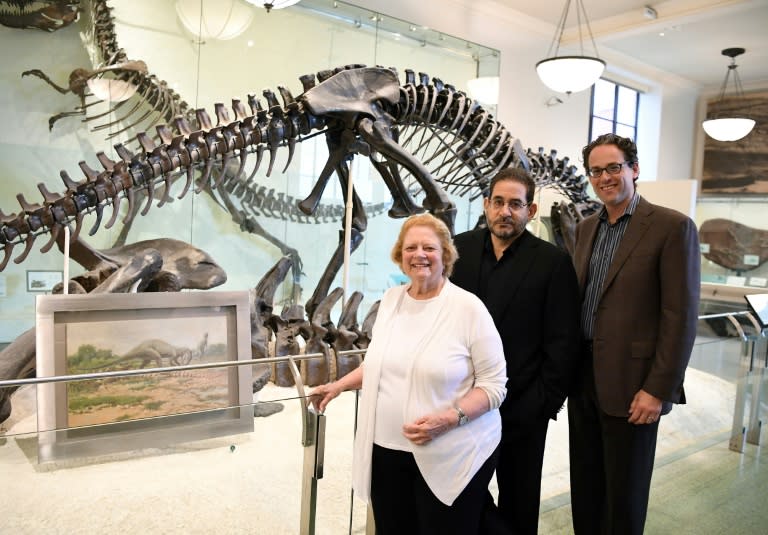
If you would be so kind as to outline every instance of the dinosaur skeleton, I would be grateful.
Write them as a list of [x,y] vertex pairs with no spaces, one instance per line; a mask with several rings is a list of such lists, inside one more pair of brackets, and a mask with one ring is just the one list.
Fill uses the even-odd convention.
[[[278,147],[287,145],[289,165],[297,142],[314,131],[324,132],[329,146],[329,158],[313,190],[298,206],[302,213],[311,216],[332,173],[336,172],[345,191],[348,177],[348,162],[357,153],[368,155],[394,197],[389,216],[402,217],[428,209],[452,225],[456,209],[425,166],[395,141],[400,131],[399,123],[410,124],[417,122],[453,135],[455,155],[467,162],[472,160],[474,173],[489,177],[504,166],[524,163],[525,156],[518,141],[478,105],[462,93],[438,81],[416,85],[413,73],[408,70],[406,86],[400,86],[396,74],[390,69],[356,67],[319,72],[317,86],[313,77],[302,77],[306,91],[295,100],[286,88],[281,88],[282,106],[271,91],[265,91],[269,109],[260,108],[257,99],[250,99],[250,115],[241,101],[233,101],[234,121],[223,106],[216,106],[217,122],[215,127],[205,110],[196,110],[197,122],[204,128],[194,130],[182,116],[173,121],[176,133],[163,124],[156,129],[161,142],[156,145],[146,133],[136,137],[143,150],[135,154],[120,143],[115,148],[121,160],[113,161],[103,153],[96,154],[102,170],[93,170],[84,161],[79,165],[86,179],[76,183],[64,170],[61,175],[67,190],[54,195],[42,183],[37,186],[43,196],[43,204],[31,204],[19,194],[20,213],[0,214],[0,245],[5,253],[0,268],[5,268],[15,246],[24,242],[24,251],[14,259],[18,264],[28,255],[38,235],[48,232],[52,235],[42,252],[49,250],[64,225],[74,222],[77,237],[87,212],[97,213],[90,235],[99,228],[107,205],[113,208],[105,227],[111,227],[116,221],[123,198],[128,200],[128,215],[132,214],[137,192],[145,192],[147,199],[142,215],[148,211],[159,189],[163,191],[158,207],[170,200],[173,173],[182,173],[187,179],[178,197],[184,197],[191,188],[197,193],[207,187],[228,198],[227,183],[234,195],[242,188],[244,164],[250,154],[269,150],[269,169],[273,165]],[[398,165],[406,169],[426,194],[421,208],[415,204],[402,180]],[[366,227],[366,215],[360,199],[353,194],[353,229],[357,243]],[[472,172],[459,176],[456,169],[450,168],[452,184],[457,188],[466,180],[465,188],[476,186],[477,180]],[[222,171],[239,158],[238,172],[230,177]],[[195,170],[200,170],[200,176],[195,180]]]
[[[87,107],[103,102],[99,99],[86,105],[86,96],[92,95],[87,91],[99,83],[120,82],[127,84],[131,84],[145,80],[149,83],[143,83],[142,94],[148,103],[157,100],[157,96],[162,94],[163,83],[155,83],[156,79],[150,76],[146,77],[140,76],[147,73],[147,65],[142,61],[125,61],[121,63],[114,63],[92,70],[77,68],[70,73],[67,88],[61,87],[54,82],[43,72],[38,69],[27,70],[22,73],[22,77],[31,75],[41,78],[59,92],[65,94],[70,92],[79,97],[81,104],[75,111],[57,114],[49,119],[49,130],[52,130],[54,125],[59,119],[75,115],[85,115]],[[108,72],[120,72],[123,78],[107,79],[101,77]],[[108,139],[114,137],[126,130],[111,133]],[[114,106],[119,107],[123,101]],[[172,108],[172,112],[178,110]]]
[[[105,227],[115,224],[123,198],[129,202],[124,224],[129,224],[138,210],[138,198],[146,196],[141,214],[146,214],[158,196],[158,207],[170,201],[173,188],[183,197],[190,191],[211,193],[242,229],[259,233],[255,215],[278,215],[306,223],[328,215],[321,210],[320,199],[331,175],[336,173],[346,194],[351,159],[357,154],[368,157],[393,196],[389,216],[403,217],[429,209],[452,227],[456,209],[445,192],[476,197],[485,194],[491,176],[506,166],[529,167],[540,184],[555,184],[575,202],[585,201],[585,182],[565,160],[558,160],[554,151],[548,156],[523,151],[519,142],[483,108],[460,91],[436,78],[406,70],[405,84],[401,85],[393,69],[353,65],[300,77],[304,92],[295,98],[286,87],[278,87],[281,102],[272,90],[263,91],[266,107],[253,95],[248,96],[248,107],[239,100],[232,100],[233,118],[222,103],[215,106],[216,126],[203,108],[192,112],[161,82],[137,68],[109,71],[150,81],[158,92],[140,90],[138,99],[154,111],[158,119],[174,115],[170,125],[157,124],[155,138],[143,132],[135,136],[136,151],[121,143],[114,146],[119,159],[114,161],[100,151],[96,156],[102,169],[96,171],[83,161],[79,165],[86,179],[78,182],[61,172],[66,191],[52,194],[43,183],[37,185],[44,202],[32,204],[18,194],[21,212],[6,214],[0,211],[0,270],[4,269],[18,244],[24,248],[13,260],[22,263],[40,234],[52,235],[40,251],[48,251],[65,225],[74,222],[77,237],[86,214],[96,212],[90,235],[100,228],[106,206],[113,209]],[[309,196],[295,205],[298,211],[284,213],[294,200],[271,194],[252,180],[268,151],[267,176],[272,172],[278,148],[288,148],[287,168],[293,159],[296,143],[324,133],[330,156]],[[104,0],[90,2],[94,39],[103,55],[118,65],[132,65],[117,46],[110,9]],[[327,292],[343,261],[341,241],[307,306],[310,316]],[[366,208],[354,194],[351,250],[360,244],[366,225]],[[412,198],[417,194],[425,195],[420,207]],[[249,174],[245,164],[255,158],[256,162]],[[383,212],[384,206],[375,205],[373,213]],[[103,66],[90,73],[102,74]],[[282,245],[284,255],[292,250]]]

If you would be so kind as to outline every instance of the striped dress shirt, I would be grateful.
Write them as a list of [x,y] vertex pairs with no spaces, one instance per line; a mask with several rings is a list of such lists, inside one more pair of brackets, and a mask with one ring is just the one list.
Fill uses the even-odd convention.
[[623,213],[613,225],[609,223],[606,207],[602,208],[598,216],[600,221],[590,260],[587,284],[582,305],[582,328],[584,339],[589,341],[593,340],[594,327],[597,305],[609,267],[639,201],[639,195],[635,192],[629,204]]

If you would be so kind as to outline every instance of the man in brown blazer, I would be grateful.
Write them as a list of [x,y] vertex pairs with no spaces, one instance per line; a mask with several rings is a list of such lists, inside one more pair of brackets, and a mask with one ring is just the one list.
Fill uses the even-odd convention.
[[583,158],[593,189],[605,207],[577,226],[574,262],[582,295],[582,331],[584,338],[585,364],[581,381],[568,398],[570,446],[571,498],[575,535],[622,534],[641,534],[644,528],[660,416],[669,412],[673,403],[684,403],[683,380],[695,337],[700,289],[700,262],[696,224],[681,213],[646,202],[635,190],[639,171],[636,146],[630,139],[607,133],[583,148]]

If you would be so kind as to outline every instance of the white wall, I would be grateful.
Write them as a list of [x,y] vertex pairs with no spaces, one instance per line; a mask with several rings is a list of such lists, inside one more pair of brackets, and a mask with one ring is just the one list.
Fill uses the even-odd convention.
[[693,166],[694,155],[696,150],[696,144],[701,128],[696,118],[698,93],[691,89],[676,89],[672,88],[667,91],[665,96],[662,100],[662,108],[659,116],[661,135],[657,144],[657,161],[658,169],[656,177],[659,180],[677,179],[695,177],[697,172]]

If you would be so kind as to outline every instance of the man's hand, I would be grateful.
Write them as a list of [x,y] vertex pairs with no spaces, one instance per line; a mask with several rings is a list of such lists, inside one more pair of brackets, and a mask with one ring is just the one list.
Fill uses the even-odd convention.
[[630,406],[628,422],[632,424],[641,425],[651,424],[657,421],[660,416],[662,405],[662,400],[652,395],[641,389],[636,393]]

